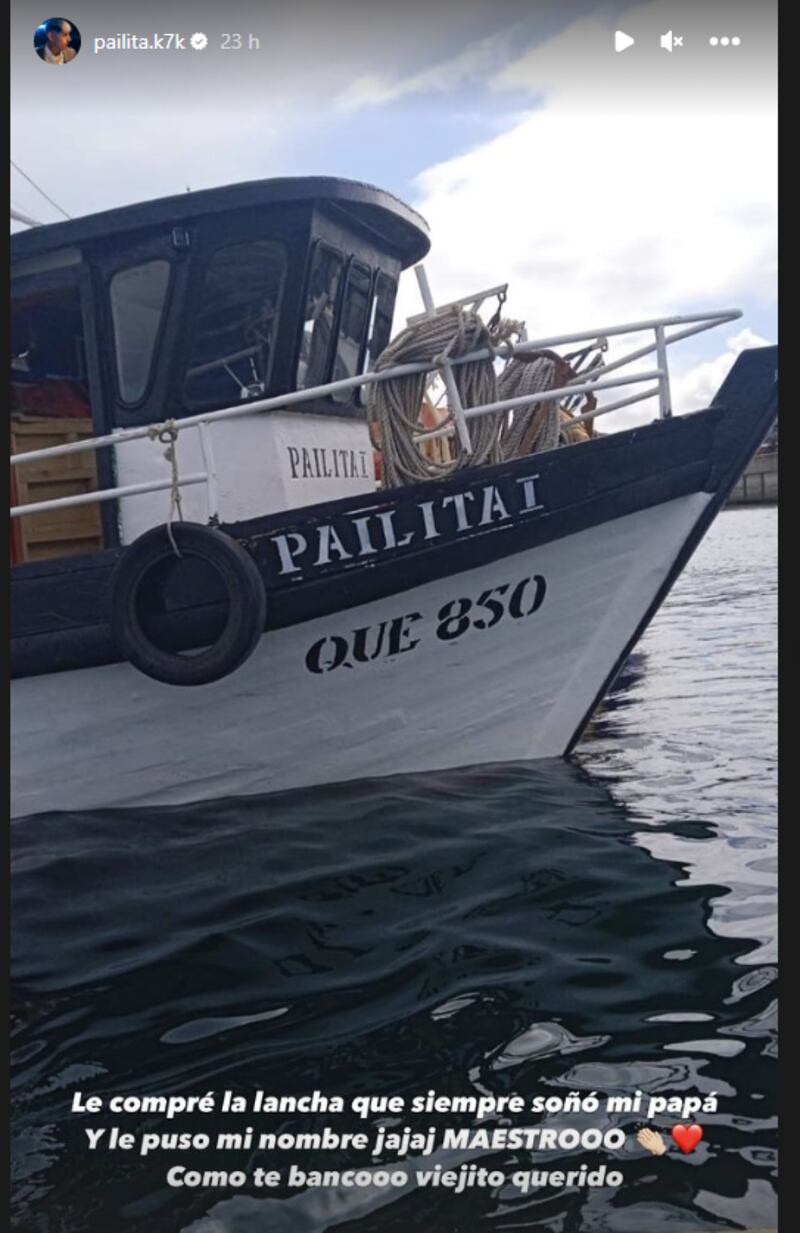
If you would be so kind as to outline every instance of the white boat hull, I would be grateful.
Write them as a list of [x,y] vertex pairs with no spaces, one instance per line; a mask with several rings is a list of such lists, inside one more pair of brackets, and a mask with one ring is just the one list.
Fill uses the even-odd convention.
[[[247,664],[220,682],[183,690],[151,680],[126,663],[21,678],[12,683],[12,816],[116,807],[169,805],[297,788],[367,777],[563,755],[651,610],[682,549],[712,497],[700,491],[343,612],[266,632]],[[324,669],[339,638],[352,642],[353,630],[370,627],[364,645],[376,647],[381,624],[410,616],[392,650],[387,624],[381,652],[369,662],[353,662],[352,654],[332,670],[310,671],[307,659],[313,646],[328,639],[309,662]],[[471,620],[480,619],[451,641],[437,636],[442,606],[461,598],[471,600]],[[515,616],[507,609],[516,584],[536,575],[546,580],[546,593],[535,613]],[[507,586],[498,620],[477,602],[484,591]],[[536,588],[529,584],[521,611],[529,607]]]

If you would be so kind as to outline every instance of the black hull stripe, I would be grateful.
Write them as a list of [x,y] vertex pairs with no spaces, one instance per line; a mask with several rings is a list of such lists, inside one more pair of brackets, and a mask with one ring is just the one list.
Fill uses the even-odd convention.
[[[269,593],[268,629],[289,626],[402,592],[435,579],[451,576],[700,490],[714,494],[709,511],[679,557],[658,600],[632,639],[632,646],[765,434],[774,413],[775,347],[743,353],[710,409],[684,418],[657,422],[646,427],[489,468],[462,472],[449,479],[362,498],[350,498],[231,525],[225,528],[248,547],[262,570]],[[122,548],[92,556],[18,566],[12,580],[12,676],[23,677],[121,661],[110,635],[107,618],[109,576]],[[501,492],[533,473],[545,509],[457,536],[452,528],[428,545],[400,548],[379,560],[336,562],[299,581],[278,576],[272,535],[299,531],[310,539],[321,524],[352,528],[351,517],[394,509],[399,539],[418,513],[418,503],[495,483]],[[176,649],[201,643],[204,630],[217,626],[220,608],[199,602],[200,594],[186,594],[186,607],[163,623],[162,638]]]

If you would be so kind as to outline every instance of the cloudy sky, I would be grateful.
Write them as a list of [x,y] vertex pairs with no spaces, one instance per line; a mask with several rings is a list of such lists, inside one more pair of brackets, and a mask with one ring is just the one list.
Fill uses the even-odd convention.
[[[776,216],[775,13],[772,0],[657,0],[643,4],[565,0],[299,0],[188,6],[147,0],[134,6],[75,2],[64,15],[81,30],[79,58],[56,73],[32,53],[33,29],[46,15],[25,0],[13,12],[12,159],[71,216],[171,193],[275,175],[331,174],[365,180],[391,190],[421,211],[431,226],[433,247],[425,266],[439,302],[508,280],[510,316],[525,318],[531,338],[662,315],[738,306],[742,320],[689,341],[674,351],[674,390],[678,410],[702,405],[715,390],[738,349],[776,338]],[[209,37],[204,51],[94,52],[95,41],[121,33],[190,35],[198,29]],[[12,166],[12,205],[45,222],[63,216]],[[398,305],[402,316],[420,310],[413,277],[406,274]],[[620,28],[636,40],[624,53],[613,51],[613,33]],[[224,34],[241,34],[242,50],[221,50]],[[667,53],[660,40],[669,31],[683,42]],[[739,38],[739,45],[709,45],[711,37]],[[650,416],[650,410],[621,413],[625,422]]]

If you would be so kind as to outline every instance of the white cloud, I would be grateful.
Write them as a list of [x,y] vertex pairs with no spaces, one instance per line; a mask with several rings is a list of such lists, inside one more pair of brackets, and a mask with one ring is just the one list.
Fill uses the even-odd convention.
[[402,77],[392,77],[382,73],[371,73],[358,76],[336,100],[337,110],[352,111],[364,107],[383,105],[412,94],[448,92],[466,81],[475,79],[496,69],[501,54],[507,51],[513,30],[502,30],[470,44],[455,56],[444,60],[418,73]]
[[[506,133],[453,160],[431,168],[420,177],[416,204],[431,225],[434,248],[427,265],[439,299],[449,299],[509,278],[516,315],[526,315],[530,329],[537,333],[682,311],[696,305],[725,307],[746,296],[766,301],[772,298],[776,273],[775,234],[775,161],[770,118],[749,112],[719,116],[608,115],[596,110],[594,124],[606,133],[602,143],[588,141],[588,118],[551,104],[531,114]],[[680,160],[665,160],[658,130],[667,125]]]
[[693,411],[708,406],[731,369],[738,355],[746,349],[768,345],[769,341],[745,327],[734,336],[726,339],[726,350],[709,360],[693,366],[672,381],[673,403],[677,413]]

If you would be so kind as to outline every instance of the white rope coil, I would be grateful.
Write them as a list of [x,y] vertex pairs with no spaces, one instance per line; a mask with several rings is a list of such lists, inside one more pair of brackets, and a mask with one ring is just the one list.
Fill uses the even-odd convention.
[[[438,431],[453,423],[453,410],[432,430],[420,421],[429,374],[425,372],[372,384],[367,393],[368,420],[379,428],[376,446],[381,454],[384,486],[391,487],[445,476],[465,466],[478,466],[569,443],[569,432],[562,425],[562,411],[557,400],[524,406],[506,415],[490,414],[469,419],[472,453],[467,453],[455,432],[449,437],[452,455],[447,461],[429,457],[420,447],[427,432]],[[457,306],[408,326],[386,348],[375,363],[377,372],[404,363],[429,362],[430,370],[441,369],[445,361],[485,347],[493,352],[492,357],[455,366],[451,370],[462,406],[468,408],[529,394],[538,394],[559,384],[559,357],[546,355],[509,359],[499,377],[494,368],[494,357],[503,353],[502,343],[514,335],[521,336],[524,323],[504,319],[487,326],[476,312]]]
[[[501,460],[500,441],[502,418],[491,414],[470,419],[471,453],[467,454],[456,435],[452,438],[453,458],[444,462],[431,458],[420,450],[414,438],[425,430],[420,418],[428,377],[425,372],[372,384],[367,395],[368,419],[378,426],[384,485],[391,486],[444,476],[467,465],[474,466]],[[443,367],[444,362],[483,348],[493,349],[504,339],[521,330],[521,323],[504,321],[491,331],[476,312],[456,306],[406,328],[383,351],[375,365],[377,371],[406,363],[429,362],[431,370]],[[469,407],[497,401],[498,384],[492,358],[454,366],[451,370],[462,406]],[[453,422],[452,410],[437,428],[444,427]]]
[[[558,401],[551,400],[517,408],[506,420],[501,440],[502,454],[506,459],[529,453],[556,448],[559,444],[561,414]],[[555,361],[548,357],[537,357],[531,360],[513,359],[507,364],[498,381],[499,399],[504,400],[531,394],[538,394],[557,385]]]

